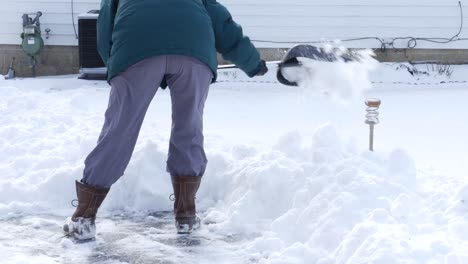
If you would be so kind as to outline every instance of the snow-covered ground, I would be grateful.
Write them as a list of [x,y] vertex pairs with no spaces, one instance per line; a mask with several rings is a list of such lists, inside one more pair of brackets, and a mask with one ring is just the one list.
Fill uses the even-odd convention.
[[[468,66],[454,66],[452,76],[440,75],[432,65],[419,65],[417,69],[430,73],[410,75],[407,64],[382,64],[371,75],[372,89],[353,99],[337,100],[296,87],[286,87],[275,83],[274,68],[267,77],[251,79],[236,71],[220,73],[220,83],[212,86],[205,110],[206,149],[209,163],[197,201],[204,224],[202,230],[189,237],[176,236],[172,221],[170,196],[171,188],[165,165],[170,129],[170,100],[168,91],[160,90],[149,109],[134,155],[125,175],[112,189],[99,214],[97,241],[86,244],[74,244],[60,235],[62,220],[73,211],[70,201],[75,198],[73,181],[81,177],[84,158],[94,146],[102,124],[109,88],[105,82],[77,80],[75,76],[30,79],[0,80],[0,249],[1,263],[293,263],[346,264],[376,263],[468,264],[468,103]],[[369,97],[381,98],[380,124],[376,126],[375,152],[368,152],[368,126],[364,124],[365,109],[364,100]]]

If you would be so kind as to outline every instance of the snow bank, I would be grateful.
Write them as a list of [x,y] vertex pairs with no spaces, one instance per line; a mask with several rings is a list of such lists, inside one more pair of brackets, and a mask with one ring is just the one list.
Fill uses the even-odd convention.
[[[247,245],[249,253],[261,263],[405,263],[417,259],[425,263],[437,258],[440,252],[433,249],[450,251],[449,241],[440,235],[440,222],[447,221],[440,211],[429,211],[420,193],[414,161],[404,150],[396,150],[387,155],[356,151],[353,146],[342,141],[331,126],[323,126],[316,131],[310,146],[300,145],[301,137],[296,131],[284,136],[272,150],[248,154],[238,159],[223,157],[230,160],[228,168],[213,168],[217,172],[207,174],[205,187],[218,189],[215,193],[223,193],[214,206],[208,208],[204,221],[210,230],[228,235],[241,233],[259,237]],[[209,196],[205,188],[200,199]],[[460,225],[467,224],[468,220],[463,220]]]
[[[210,165],[197,198],[205,230],[223,237],[247,237],[252,238],[242,247],[250,259],[262,263],[427,263],[433,260],[446,258],[449,263],[465,263],[456,262],[468,247],[466,240],[468,224],[464,202],[468,197],[468,187],[463,187],[456,196],[437,197],[443,193],[430,194],[422,192],[414,160],[403,150],[396,150],[388,154],[361,152],[350,142],[344,142],[332,126],[323,125],[307,140],[296,131],[285,135],[270,149],[257,148],[243,145],[226,146],[218,149],[207,149]],[[113,188],[101,211],[102,217],[116,210],[124,210],[140,214],[148,210],[170,210],[171,204],[168,197],[171,193],[170,182],[164,170],[165,151],[154,141],[146,140],[137,148],[134,158],[125,175]],[[0,185],[1,201],[0,211],[2,216],[50,212],[67,214],[70,210],[68,203],[74,197],[72,181],[79,178],[81,169],[66,166],[57,170],[44,180],[32,184],[33,176],[27,180],[4,182]],[[50,161],[42,166],[53,166],[59,161]],[[444,205],[453,207],[446,215]],[[45,171],[34,172],[36,178]],[[303,141],[311,141],[311,145],[305,145]],[[431,202],[446,204],[434,206]]]
[[[429,263],[430,261],[447,259],[447,263],[464,263],[464,253],[468,246],[466,241],[468,224],[466,200],[468,196],[468,187],[464,186],[455,196],[431,190],[423,191],[421,180],[427,180],[417,173],[415,161],[403,150],[395,150],[387,154],[360,152],[353,143],[343,141],[333,127],[325,124],[307,139],[296,131],[285,135],[270,149],[257,148],[243,145],[226,146],[221,149],[208,149],[210,164],[197,199],[205,227],[209,232],[226,237],[250,237],[243,247],[250,259],[263,263]],[[126,175],[114,187],[103,209],[104,215],[116,209],[140,213],[146,210],[170,210],[171,204],[168,198],[171,192],[169,179],[164,171],[165,151],[153,141],[147,141],[138,149]],[[311,141],[311,145],[305,145],[303,141]],[[60,182],[56,184],[65,187],[65,183]]]

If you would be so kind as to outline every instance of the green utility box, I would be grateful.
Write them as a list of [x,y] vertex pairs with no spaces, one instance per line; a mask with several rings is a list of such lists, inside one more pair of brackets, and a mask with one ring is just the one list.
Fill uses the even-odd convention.
[[[34,56],[40,53],[44,46],[44,42],[41,36],[40,22],[39,19],[42,15],[41,11],[33,14],[23,14],[22,18],[23,20],[23,32],[20,37],[23,39],[22,43],[22,47],[26,54],[30,56]],[[30,16],[36,15],[34,19]]]

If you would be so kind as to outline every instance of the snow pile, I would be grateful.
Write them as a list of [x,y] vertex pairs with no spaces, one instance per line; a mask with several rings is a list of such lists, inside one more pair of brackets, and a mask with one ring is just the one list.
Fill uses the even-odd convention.
[[[460,232],[468,226],[468,219],[460,217],[465,213],[460,208],[454,223],[444,213],[444,205],[433,206],[430,202],[445,203],[443,194],[421,193],[414,161],[404,150],[396,150],[388,155],[380,155],[366,152],[359,154],[352,145],[344,144],[331,126],[322,126],[313,136],[313,143],[309,146],[302,146],[300,135],[296,132],[284,136],[272,151],[263,152],[245,151],[235,155],[238,159],[231,158],[229,169],[217,168],[214,175],[208,174],[205,185],[210,190],[215,189],[219,199],[214,207],[209,208],[204,219],[210,230],[228,235],[240,233],[259,237],[246,246],[251,257],[262,263],[411,263],[416,259],[422,263],[428,263],[432,260],[441,259],[460,252],[452,252],[453,242],[464,249],[468,249],[468,244],[461,235],[447,239],[443,232]],[[461,207],[460,199],[455,199],[450,205]],[[466,187],[460,192],[466,196]]]
[[[25,81],[17,80],[7,81],[3,83],[10,85],[1,87],[0,108],[0,155],[0,217],[38,213],[51,212],[65,215],[71,211],[70,202],[75,196],[73,181],[80,178],[83,168],[83,160],[95,144],[97,135],[103,115],[96,112],[105,110],[108,93],[108,89],[94,90],[96,86],[66,78],[66,79]],[[61,91],[57,90],[56,85],[68,90]],[[94,93],[91,97],[85,94]],[[99,87],[106,87],[104,83]]]
[[[282,73],[286,79],[297,84],[308,92],[319,94],[326,94],[334,98],[345,100],[353,99],[361,95],[365,91],[373,87],[368,75],[377,68],[378,62],[373,58],[374,54],[371,50],[360,50],[354,52],[352,61],[346,62],[341,59],[335,62],[321,61],[308,58],[298,57],[298,61],[302,64],[300,67],[287,67],[282,69]],[[340,58],[340,54],[350,53],[344,48],[340,48],[329,52],[335,53],[337,58]],[[333,48],[328,46],[327,51]]]

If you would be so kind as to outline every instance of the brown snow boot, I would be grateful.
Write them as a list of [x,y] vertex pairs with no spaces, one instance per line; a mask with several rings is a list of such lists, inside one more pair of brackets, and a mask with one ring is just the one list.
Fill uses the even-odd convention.
[[195,196],[199,188],[201,181],[202,177],[196,176],[172,176],[171,178],[173,187],[175,200],[174,201],[174,210],[176,226],[177,230],[179,234],[188,234],[200,226],[200,220],[196,214]]
[[94,239],[96,231],[95,224],[96,215],[99,208],[109,191],[109,188],[100,188],[92,187],[82,182],[76,181],[76,193],[77,191],[78,204],[76,209],[72,216],[67,219],[63,227],[65,235],[73,237],[78,240],[83,240]]

